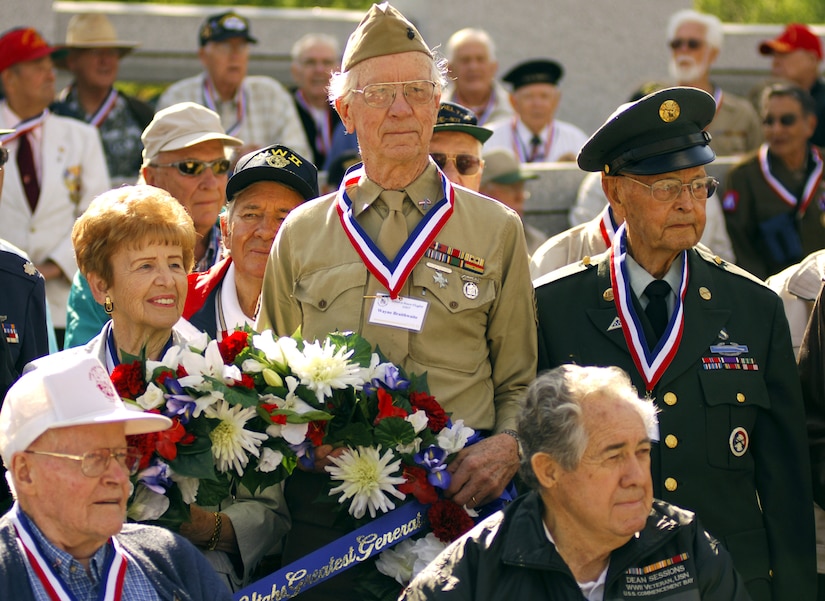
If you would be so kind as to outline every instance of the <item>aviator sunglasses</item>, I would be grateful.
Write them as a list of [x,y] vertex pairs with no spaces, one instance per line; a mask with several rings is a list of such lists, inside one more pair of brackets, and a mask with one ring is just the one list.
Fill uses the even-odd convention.
[[676,50],[680,49],[681,47],[685,47],[691,50],[697,50],[703,45],[703,41],[698,39],[675,39],[670,41],[669,45],[671,49]]
[[787,113],[779,116],[767,115],[763,120],[763,124],[767,126],[772,126],[776,122],[780,123],[783,127],[789,127],[793,125],[797,122],[798,118],[797,114]]
[[470,154],[460,154],[450,155],[443,153],[432,153],[430,155],[437,165],[443,170],[448,162],[452,161],[460,175],[473,175],[477,173],[481,164],[481,158]]
[[223,158],[208,162],[199,160],[191,159],[166,164],[150,163],[149,166],[154,167],[175,167],[183,176],[197,176],[204,172],[205,168],[210,168],[215,176],[226,174],[230,168],[230,160]]

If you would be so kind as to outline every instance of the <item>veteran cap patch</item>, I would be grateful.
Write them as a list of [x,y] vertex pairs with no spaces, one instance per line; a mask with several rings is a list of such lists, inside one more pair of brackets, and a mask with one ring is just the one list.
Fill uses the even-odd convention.
[[227,202],[231,202],[237,194],[247,187],[255,183],[263,181],[271,181],[284,184],[295,189],[307,200],[319,196],[317,172],[315,165],[287,147],[280,145],[273,145],[266,148],[257,150],[242,157],[238,162],[232,175],[227,182],[226,193]]
[[385,2],[380,4],[374,4],[349,38],[344,51],[342,62],[342,70],[346,72],[359,63],[369,58],[407,52],[422,52],[432,57],[431,51],[413,24],[389,3]]
[[248,20],[236,13],[231,11],[208,17],[201,27],[199,33],[199,42],[201,47],[205,46],[208,42],[218,42],[233,38],[242,38],[251,43],[257,43],[257,39],[251,36]]
[[487,141],[493,132],[485,127],[478,126],[478,120],[476,114],[468,108],[456,103],[444,101],[440,105],[434,132],[449,131],[455,131],[468,134],[472,136],[483,143]]

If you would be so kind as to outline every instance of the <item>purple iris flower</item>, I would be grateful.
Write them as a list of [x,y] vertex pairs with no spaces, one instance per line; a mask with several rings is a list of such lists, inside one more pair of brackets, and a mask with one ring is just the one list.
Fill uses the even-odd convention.
[[428,471],[428,481],[432,486],[444,489],[448,488],[450,484],[451,478],[445,461],[447,457],[447,451],[435,445],[432,445],[414,456],[414,461]]
[[365,383],[363,387],[364,392],[368,395],[374,394],[377,389],[383,387],[391,391],[406,390],[409,386],[409,381],[400,377],[400,373],[397,366],[390,364],[385,366],[384,378],[374,378],[369,382]]
[[174,394],[167,395],[166,406],[164,413],[167,417],[179,416],[180,423],[186,425],[189,421],[193,412],[196,408],[196,404],[192,397],[185,394]]
[[154,492],[161,495],[165,494],[167,489],[171,487],[172,481],[168,473],[168,465],[158,462],[142,471],[138,475],[138,481],[142,482],[145,486]]
[[303,442],[297,445],[290,445],[290,448],[295,452],[299,462],[302,466],[308,470],[314,469],[315,465],[315,448],[309,440],[304,440]]

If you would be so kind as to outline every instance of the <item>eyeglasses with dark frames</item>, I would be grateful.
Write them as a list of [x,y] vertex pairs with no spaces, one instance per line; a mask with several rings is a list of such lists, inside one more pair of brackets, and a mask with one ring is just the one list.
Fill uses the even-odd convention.
[[403,94],[409,105],[419,105],[424,104],[432,100],[436,86],[435,82],[427,80],[413,80],[415,81],[374,83],[365,86],[361,89],[355,89],[352,93],[359,93],[363,95],[365,103],[372,108],[386,108],[392,105],[396,97],[398,86],[402,87]]
[[444,170],[448,162],[453,162],[460,175],[473,175],[477,173],[483,161],[477,156],[469,154],[459,154],[431,153],[430,155],[440,169]]
[[187,176],[198,176],[208,168],[212,170],[213,174],[216,176],[224,175],[229,171],[231,164],[228,159],[223,158],[210,161],[205,161],[190,159],[166,164],[150,163],[150,167],[167,168],[172,167],[176,168],[180,174]]
[[718,180],[711,176],[695,178],[689,182],[685,183],[678,179],[674,178],[667,178],[655,181],[651,186],[626,175],[620,175],[623,177],[649,189],[652,197],[656,200],[662,202],[669,202],[674,200],[679,197],[683,188],[687,187],[690,191],[692,197],[697,200],[704,201],[714,194],[719,184]]
[[704,41],[697,39],[691,38],[687,39],[683,39],[677,38],[669,42],[669,45],[672,50],[677,50],[684,47],[690,50],[696,50],[700,48],[704,45]]
[[28,450],[24,453],[62,458],[80,462],[81,472],[86,476],[92,478],[101,476],[107,469],[112,457],[131,475],[137,474],[142,454],[137,447],[119,447],[117,448],[101,448],[79,455],[75,455],[44,451]]

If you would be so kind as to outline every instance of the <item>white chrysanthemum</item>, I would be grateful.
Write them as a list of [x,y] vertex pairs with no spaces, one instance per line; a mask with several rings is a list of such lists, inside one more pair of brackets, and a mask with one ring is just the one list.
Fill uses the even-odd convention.
[[280,370],[285,371],[289,365],[289,357],[297,348],[297,341],[290,337],[284,336],[276,339],[272,330],[266,330],[260,334],[253,336],[253,346],[263,352],[269,361],[277,365]]
[[136,494],[129,505],[126,516],[135,521],[156,520],[165,513],[170,504],[170,499],[165,495],[154,492],[139,482],[136,489]]
[[150,410],[160,406],[165,402],[164,391],[153,383],[149,383],[146,392],[134,400],[145,410]]
[[381,457],[380,448],[366,447],[359,447],[355,449],[346,449],[339,458],[330,456],[333,465],[325,467],[332,479],[342,481],[340,485],[332,489],[329,494],[334,495],[340,492],[339,503],[352,499],[348,512],[357,519],[362,518],[368,509],[371,517],[375,517],[378,510],[385,513],[395,508],[395,505],[387,495],[391,495],[399,499],[404,499],[405,495],[397,490],[394,485],[405,483],[405,478],[392,475],[399,470],[400,458],[393,461],[394,455],[389,450]]
[[449,454],[456,453],[464,448],[469,438],[474,434],[474,430],[464,426],[463,420],[457,420],[450,428],[446,427],[441,430],[437,436],[437,443],[439,447],[445,450]]
[[266,473],[274,471],[281,463],[283,459],[283,454],[281,451],[277,451],[267,447],[263,447],[260,459],[258,463],[257,470]]
[[254,407],[243,408],[239,405],[233,406],[222,400],[213,406],[208,407],[204,413],[206,417],[219,419],[221,421],[209,435],[212,442],[212,453],[219,471],[226,472],[231,468],[235,469],[239,475],[243,475],[243,470],[248,462],[248,453],[258,457],[260,444],[267,438],[266,434],[244,429],[245,424],[257,414]]
[[311,389],[316,395],[320,403],[333,394],[331,389],[342,389],[350,386],[357,387],[362,386],[364,382],[361,377],[361,367],[347,360],[354,352],[343,347],[336,349],[334,344],[327,338],[322,346],[318,341],[311,343],[306,343],[302,352],[296,350],[289,355],[289,364],[294,374],[302,379],[300,383]]
[[184,503],[189,504],[195,503],[199,488],[200,480],[197,478],[185,476],[179,474],[173,471],[171,467],[168,470],[169,476],[177,485],[181,493]]

